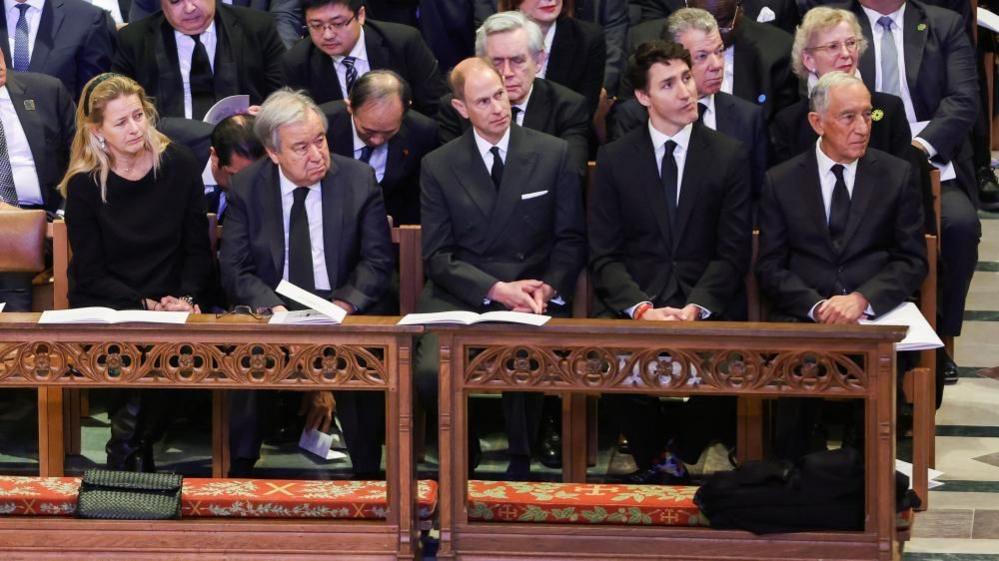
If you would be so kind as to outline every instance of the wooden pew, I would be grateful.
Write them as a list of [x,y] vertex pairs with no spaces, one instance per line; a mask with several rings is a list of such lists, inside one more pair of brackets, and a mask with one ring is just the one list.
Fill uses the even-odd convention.
[[[541,329],[499,324],[437,329],[441,344],[440,419],[441,465],[451,469],[441,471],[441,540],[438,559],[469,558],[527,559],[545,557],[580,558],[717,559],[733,557],[752,560],[801,559],[891,559],[896,549],[894,478],[895,443],[894,432],[895,363],[893,345],[905,335],[902,328],[712,322],[676,324],[611,320],[554,320]],[[783,535],[755,535],[748,532],[682,527],[575,523],[470,521],[467,474],[467,401],[471,392],[534,391],[584,395],[639,392],[660,396],[723,395],[768,397],[838,397],[864,400],[866,483],[865,529],[861,532],[806,532]],[[822,376],[807,364],[807,356],[828,367],[837,366],[851,373]]]
[[141,521],[83,520],[46,517],[0,517],[0,539],[6,558],[94,560],[148,559],[165,552],[177,559],[289,559],[413,559],[418,549],[418,524],[415,506],[415,469],[412,461],[411,374],[412,340],[423,328],[395,327],[397,318],[351,317],[339,328],[313,326],[269,326],[251,317],[192,315],[186,325],[68,326],[38,326],[36,314],[0,314],[0,356],[18,356],[20,360],[0,371],[0,387],[35,387],[40,391],[39,460],[41,476],[61,476],[63,453],[62,395],[64,388],[280,389],[302,391],[324,389],[384,391],[386,409],[386,479],[388,483],[388,510],[384,522],[351,519],[337,520],[292,519]]

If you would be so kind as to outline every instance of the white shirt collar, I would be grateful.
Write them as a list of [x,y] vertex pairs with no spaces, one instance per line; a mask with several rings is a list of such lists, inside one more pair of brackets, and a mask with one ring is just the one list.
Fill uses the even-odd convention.
[[[280,166],[278,166],[279,170],[279,180],[282,196],[291,196],[293,193],[299,186],[292,182],[284,173]],[[310,189],[318,189],[320,185],[320,181],[306,187]]]
[[9,91],[6,86],[5,84],[2,86],[0,86],[0,99],[5,100],[12,101]]
[[843,165],[850,176],[854,176],[859,159],[848,163],[841,164],[828,157],[823,151],[821,147],[821,136],[816,142],[816,153],[818,168],[820,173],[824,173],[829,172],[834,165]]
[[904,1],[899,9],[894,12],[887,14],[883,14],[865,6],[861,6],[863,10],[869,19],[872,31],[880,29],[878,22],[879,19],[884,16],[888,16],[893,22],[893,29],[897,28],[901,30],[906,3]]
[[[205,44],[206,37],[214,37],[216,30],[214,19],[209,24],[209,25],[202,33],[198,34],[201,42]],[[175,39],[179,39],[184,38],[191,40],[193,43],[193,37],[174,29]]]
[[[473,134],[476,144],[481,156],[485,160],[488,154],[490,156],[490,150],[494,145],[481,137],[477,131],[473,128]],[[509,126],[501,138],[495,145],[499,148],[501,153],[504,157],[507,152],[510,136],[510,129]]]
[[511,110],[514,106],[520,108],[522,114],[526,115],[526,111],[531,95],[533,92],[533,81],[527,94],[524,98],[521,103],[511,105]]
[[666,135],[654,127],[650,118],[648,122],[648,128],[654,148],[658,150],[662,146],[669,140],[674,141],[680,150],[685,150],[689,143],[693,125],[689,124],[684,127],[672,137]]
[[353,141],[353,149],[355,152],[362,149],[367,145],[364,142],[357,133],[357,129],[354,120],[353,116],[351,115],[349,120],[351,125]]
[[348,55],[344,55],[334,56],[333,59],[335,63],[340,63],[346,56],[350,56],[367,63],[369,62],[367,57],[365,41],[365,31],[362,25],[358,39],[354,46]]
[[18,13],[16,6],[21,3],[26,4],[35,9],[42,12],[46,0],[27,0],[24,2],[11,2],[8,6],[7,11],[13,13]]
[[706,106],[705,114],[714,114],[714,94],[710,94],[710,95],[702,97],[697,102]]

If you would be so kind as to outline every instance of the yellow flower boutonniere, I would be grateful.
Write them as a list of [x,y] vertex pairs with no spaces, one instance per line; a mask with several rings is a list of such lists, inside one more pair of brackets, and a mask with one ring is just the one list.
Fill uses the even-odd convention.
[[876,122],[881,120],[884,116],[884,111],[881,109],[874,109],[871,114],[871,119]]
[[928,27],[925,23],[921,23],[917,25],[917,31],[921,31],[919,32],[925,31]]

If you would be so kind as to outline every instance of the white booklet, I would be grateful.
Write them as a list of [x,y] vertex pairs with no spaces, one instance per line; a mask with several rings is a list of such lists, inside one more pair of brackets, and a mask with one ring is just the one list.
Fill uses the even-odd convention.
[[329,434],[313,429],[304,429],[300,438],[299,447],[328,461],[346,459],[348,454],[332,449],[333,441],[333,435]]
[[278,311],[273,314],[268,323],[278,325],[337,325],[339,322],[328,316],[314,310],[297,310],[295,311]]
[[208,110],[203,118],[203,122],[213,125],[216,125],[223,120],[233,115],[247,113],[250,105],[249,95],[234,95],[223,98],[218,101]]
[[396,325],[419,325],[452,324],[469,325],[487,322],[494,322],[513,323],[536,326],[542,326],[550,320],[552,316],[510,311],[495,311],[479,314],[467,311],[450,311],[448,312],[426,313],[415,313],[404,316]]
[[138,323],[185,324],[190,313],[177,311],[120,310],[103,307],[86,307],[64,310],[52,310],[44,311],[38,321],[39,324],[113,324],[134,322]]
[[[902,473],[910,478],[909,488],[912,489],[914,481],[913,478],[913,464],[896,458],[896,470]],[[944,482],[938,480],[944,473],[944,472],[931,468],[927,468],[928,482],[928,489],[933,489],[944,485]]]
[[907,335],[902,341],[896,344],[896,351],[917,351],[933,349],[943,347],[943,343],[926,320],[921,312],[913,302],[905,302],[894,309],[874,319],[859,321],[865,325],[904,326],[908,327]]
[[317,296],[283,279],[276,288],[277,293],[326,316],[334,321],[332,322],[336,324],[341,323],[346,316],[346,311],[331,302]]

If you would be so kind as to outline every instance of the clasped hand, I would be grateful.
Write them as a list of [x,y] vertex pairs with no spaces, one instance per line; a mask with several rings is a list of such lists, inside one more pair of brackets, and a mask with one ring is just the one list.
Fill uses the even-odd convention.
[[501,281],[494,284],[487,294],[487,298],[505,306],[512,311],[540,314],[547,312],[547,303],[555,294],[554,288],[540,280],[527,279],[507,283]]
[[644,313],[640,319],[642,320],[661,321],[695,321],[700,319],[700,308],[694,304],[689,304],[681,308],[668,307],[654,308]]
[[863,317],[869,306],[869,301],[857,291],[850,294],[834,296],[823,301],[818,307],[814,314],[814,318],[817,323],[830,324],[855,324]]
[[193,306],[185,300],[171,296],[165,296],[158,301],[149,298],[145,299],[146,309],[153,311],[178,311],[189,312],[197,314],[201,313],[199,306],[195,304]]

